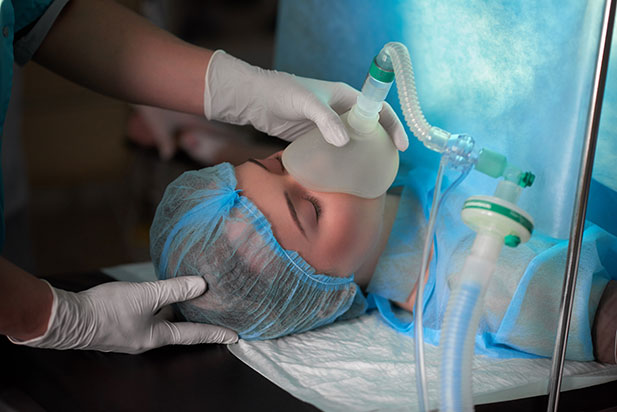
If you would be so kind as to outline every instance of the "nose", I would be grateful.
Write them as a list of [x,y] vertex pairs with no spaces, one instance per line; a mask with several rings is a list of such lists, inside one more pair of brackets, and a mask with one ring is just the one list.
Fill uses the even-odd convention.
[[280,178],[285,186],[289,191],[298,192],[308,192],[309,190],[305,187],[295,178],[285,170],[280,174]]

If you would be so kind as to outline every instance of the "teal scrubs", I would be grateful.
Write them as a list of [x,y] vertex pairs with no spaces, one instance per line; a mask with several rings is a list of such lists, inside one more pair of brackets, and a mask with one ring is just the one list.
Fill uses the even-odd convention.
[[[1,151],[1,139],[9,101],[11,93],[13,70],[13,65],[15,61],[15,53],[14,42],[16,38],[15,33],[23,34],[19,31],[29,31],[37,20],[44,14],[49,6],[55,0],[0,0],[0,34],[1,38],[0,49],[0,148]],[[2,185],[2,166],[0,161],[0,252],[3,248],[5,239],[4,192]]]

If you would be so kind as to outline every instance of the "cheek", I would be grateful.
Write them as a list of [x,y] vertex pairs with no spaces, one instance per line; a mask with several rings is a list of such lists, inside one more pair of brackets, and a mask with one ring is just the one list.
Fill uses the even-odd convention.
[[373,205],[362,205],[366,207],[345,207],[341,205],[331,216],[330,222],[324,222],[322,255],[328,263],[328,266],[334,274],[347,275],[358,269],[368,254],[376,244],[381,227],[380,207],[367,207]]

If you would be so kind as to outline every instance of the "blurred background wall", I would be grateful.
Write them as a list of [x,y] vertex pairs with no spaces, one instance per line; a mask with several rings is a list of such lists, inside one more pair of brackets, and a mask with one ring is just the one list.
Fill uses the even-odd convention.
[[[127,136],[127,124],[134,110],[130,105],[92,92],[69,82],[30,61],[20,72],[11,103],[10,123],[4,128],[14,136],[4,138],[4,163],[16,164],[4,173],[7,203],[15,205],[7,219],[7,246],[5,255],[19,265],[40,275],[87,271],[123,263],[149,260],[148,230],[156,206],[166,185],[186,169],[202,167],[204,161],[196,161],[183,154],[178,154],[168,161],[162,161],[154,148],[135,144]],[[121,0],[124,4],[186,40],[213,49],[221,48],[246,61],[264,67],[272,67],[277,0]],[[241,128],[226,131],[225,126],[215,125],[215,133],[231,133],[238,139],[262,140],[249,129]]]
[[[82,271],[123,263],[148,260],[148,230],[156,206],[166,185],[183,171],[226,160],[240,163],[250,150],[256,157],[276,148],[275,140],[256,134],[254,130],[200,121],[201,131],[190,157],[181,152],[168,161],[162,161],[156,150],[137,136],[143,127],[143,111],[124,103],[98,95],[66,81],[30,62],[18,75],[3,139],[3,161],[7,209],[7,257],[26,268],[40,274]],[[466,7],[471,3],[497,10],[509,22],[509,9],[483,2],[441,2],[442,7],[428,6],[426,2],[394,1],[387,9],[370,2],[305,0],[118,0],[189,42],[214,49],[221,48],[246,61],[262,67],[272,67],[277,20],[277,68],[301,75],[348,82],[359,88],[366,73],[366,63],[388,40],[401,40],[407,43],[414,54],[416,73],[425,80],[419,83],[419,92],[429,118],[448,128],[447,118],[457,127],[451,128],[476,134],[470,122],[477,117],[476,127],[491,127],[500,122],[486,122],[487,115],[470,116],[452,101],[451,87],[437,87],[446,71],[434,70],[426,63],[433,54],[440,56],[465,38],[454,33],[447,36],[441,26],[464,31],[470,25],[482,57],[484,41],[493,37],[474,28],[473,23],[434,25],[432,12],[454,19],[466,19],[449,10],[455,3]],[[588,216],[600,217],[602,227],[617,233],[614,205],[617,201],[614,190],[606,190],[596,197],[603,202],[590,202]],[[603,139],[601,133],[598,152],[605,160],[602,165],[596,161],[595,178],[613,188],[615,139]],[[615,137],[615,106],[604,104],[604,135]],[[427,158],[426,151],[414,150],[421,144],[412,138],[408,156],[419,154]],[[605,99],[614,103],[617,89],[608,87]],[[552,190],[535,190],[551,201],[557,197]],[[150,116],[163,122],[175,120],[155,111]],[[543,15],[532,13],[538,26],[545,27]],[[604,186],[594,180],[591,199]],[[537,203],[547,217],[554,215],[553,210]],[[462,95],[454,99],[464,106],[471,100]],[[573,29],[553,16],[565,33]],[[519,64],[527,65],[527,53],[519,53]],[[502,26],[486,23],[486,28],[499,31]],[[451,63],[452,70],[459,72],[464,65]],[[182,131],[172,125],[170,133],[180,136]],[[396,94],[390,92],[390,101],[397,107]],[[501,36],[507,42],[512,40],[507,30]],[[553,106],[557,115],[561,115],[561,103]],[[494,62],[502,64],[501,55],[496,52]],[[576,9],[585,6],[573,1],[569,5]],[[534,155],[544,163],[543,151]],[[546,88],[538,88],[537,92],[542,98]],[[578,47],[570,46],[572,54],[579,53]],[[413,17],[424,24],[406,22]],[[466,81],[456,81],[466,91]],[[492,110],[480,101],[481,110]],[[517,146],[519,140],[503,139]],[[562,144],[560,139],[548,139],[558,145]],[[528,100],[522,100],[520,106],[526,108]],[[490,77],[499,84],[499,75]],[[501,74],[500,69],[487,72]],[[580,13],[569,13],[579,19]],[[427,47],[438,51],[430,54]]]

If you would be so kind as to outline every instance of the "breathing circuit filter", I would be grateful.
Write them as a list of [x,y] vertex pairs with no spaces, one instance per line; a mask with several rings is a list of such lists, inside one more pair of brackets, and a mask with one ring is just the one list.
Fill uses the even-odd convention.
[[532,217],[516,205],[522,188],[530,186],[533,182],[533,174],[529,172],[521,172],[518,168],[507,164],[505,157],[493,152],[487,152],[479,167],[492,172],[496,176],[505,176],[504,180],[500,181],[493,196],[472,196],[465,201],[461,214],[462,220],[477,233],[470,252],[461,270],[460,279],[449,298],[440,343],[442,354],[441,374],[440,410],[447,411],[473,410],[473,400],[471,383],[475,336],[481,318],[484,293],[496,268],[498,258],[503,245],[514,247],[529,240],[534,226]]

